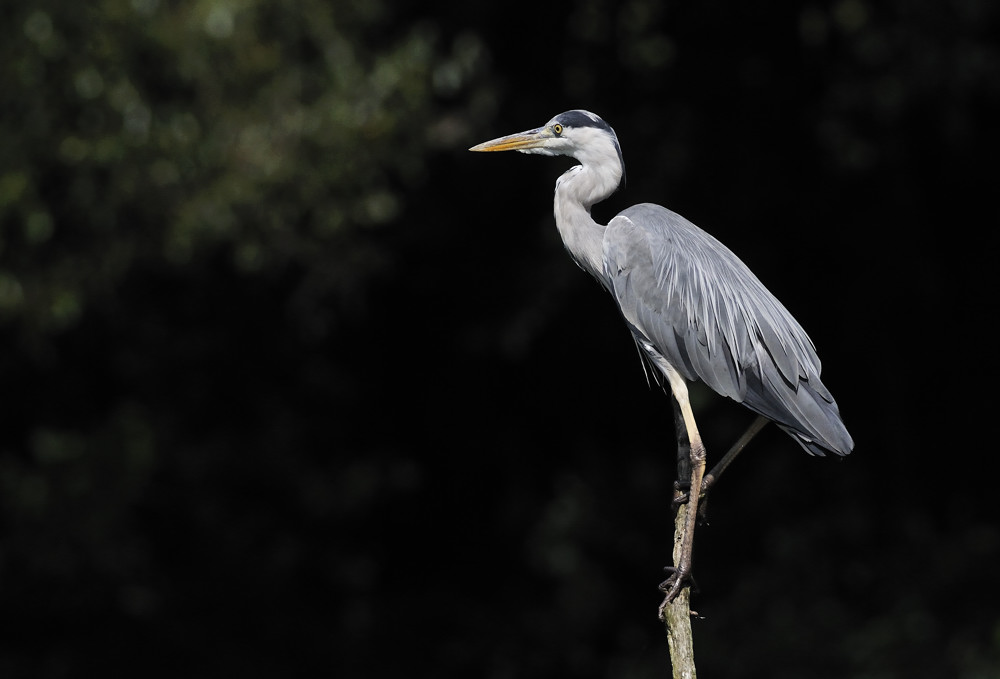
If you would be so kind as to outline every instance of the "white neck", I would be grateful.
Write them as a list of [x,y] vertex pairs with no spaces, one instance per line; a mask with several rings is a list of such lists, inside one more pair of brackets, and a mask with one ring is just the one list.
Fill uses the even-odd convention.
[[603,238],[606,226],[598,224],[591,216],[590,211],[592,206],[610,196],[617,188],[621,179],[622,169],[619,163],[599,165],[600,171],[584,160],[584,164],[575,166],[561,176],[556,183],[554,206],[556,224],[566,248],[581,267],[599,279],[603,281]]

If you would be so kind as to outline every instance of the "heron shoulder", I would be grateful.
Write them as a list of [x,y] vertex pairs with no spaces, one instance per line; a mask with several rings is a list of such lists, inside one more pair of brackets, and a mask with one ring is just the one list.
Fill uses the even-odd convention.
[[735,365],[746,369],[754,365],[759,370],[761,361],[773,362],[790,385],[820,373],[820,363],[810,339],[795,319],[736,255],[718,240],[680,215],[659,205],[644,203],[625,209],[609,223],[604,239],[605,274],[609,279],[624,313],[636,315],[636,326],[656,345],[670,345],[673,334],[690,335],[692,349],[702,344],[707,355],[718,357],[728,353]]
[[705,257],[705,264],[714,263],[706,256],[708,252],[715,252],[725,259],[738,259],[730,250],[714,237],[679,214],[660,205],[649,203],[640,203],[624,210],[616,217],[627,219],[638,231],[642,232],[651,247],[663,247],[670,246],[675,252],[679,249],[690,257],[698,256]]

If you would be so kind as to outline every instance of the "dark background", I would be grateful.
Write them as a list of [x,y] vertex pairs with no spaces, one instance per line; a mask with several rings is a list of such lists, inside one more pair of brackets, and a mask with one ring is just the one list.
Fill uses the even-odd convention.
[[[743,6],[716,2],[456,3],[428,11],[424,3],[102,1],[7,3],[0,12],[0,399],[0,676],[663,677],[670,671],[656,588],[670,555],[673,431],[668,398],[646,383],[634,348],[609,299],[564,253],[551,217],[551,188],[568,159],[466,153],[473,143],[540,125],[567,108],[593,109],[616,127],[627,163],[628,186],[594,211],[602,222],[633,202],[663,202],[713,233],[744,259],[810,332],[858,448],[847,459],[811,458],[776,428],[765,430],[717,487],[697,542],[694,634],[699,670],[708,677],[1000,677],[1000,535],[993,473],[995,250],[1000,55],[995,2],[842,1]],[[692,396],[710,455],[718,456],[752,418],[742,407],[695,388]]]

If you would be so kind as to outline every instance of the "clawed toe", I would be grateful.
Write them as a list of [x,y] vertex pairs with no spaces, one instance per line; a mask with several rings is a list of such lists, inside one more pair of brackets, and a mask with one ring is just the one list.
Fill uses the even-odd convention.
[[663,592],[668,594],[670,600],[672,600],[683,586],[688,583],[691,585],[692,591],[697,592],[699,591],[696,581],[690,573],[673,566],[666,566],[662,569],[671,575],[658,585],[658,589]]
[[658,611],[659,617],[661,621],[665,621],[665,609],[676,597],[686,584],[690,584],[693,591],[699,591],[696,583],[690,573],[673,566],[666,566],[663,571],[670,573],[669,577],[658,585],[658,589],[665,594],[664,600],[660,605]]

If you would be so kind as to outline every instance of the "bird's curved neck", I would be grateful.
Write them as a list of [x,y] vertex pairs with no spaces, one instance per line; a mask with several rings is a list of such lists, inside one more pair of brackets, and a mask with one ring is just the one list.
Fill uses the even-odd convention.
[[599,169],[585,163],[573,167],[557,179],[555,191],[554,210],[557,228],[567,249],[581,267],[599,279],[603,279],[603,239],[606,226],[597,223],[591,216],[591,207],[610,196],[618,187],[622,174],[621,166]]

